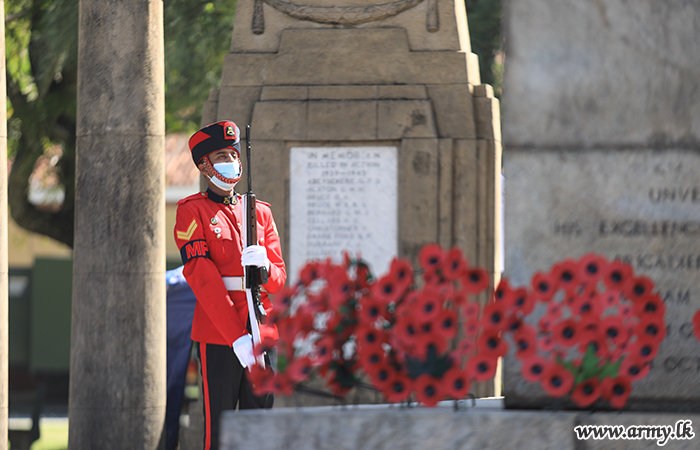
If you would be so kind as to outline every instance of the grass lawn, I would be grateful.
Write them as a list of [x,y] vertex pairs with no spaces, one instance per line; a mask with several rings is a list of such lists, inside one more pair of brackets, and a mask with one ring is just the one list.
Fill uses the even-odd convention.
[[64,420],[41,419],[40,426],[40,430],[41,434],[39,439],[33,443],[30,450],[67,450],[68,446],[68,422]]

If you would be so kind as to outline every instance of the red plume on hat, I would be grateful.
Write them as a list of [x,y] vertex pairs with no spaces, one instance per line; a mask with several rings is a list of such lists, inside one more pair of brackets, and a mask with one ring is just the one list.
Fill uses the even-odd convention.
[[240,158],[240,130],[234,122],[230,121],[220,121],[206,126],[193,134],[189,141],[189,145],[194,163],[197,165],[203,157],[215,151],[227,148],[231,148],[235,150]]

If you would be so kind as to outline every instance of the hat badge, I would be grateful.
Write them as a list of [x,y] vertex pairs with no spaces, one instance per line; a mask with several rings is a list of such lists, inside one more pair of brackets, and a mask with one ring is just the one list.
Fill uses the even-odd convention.
[[228,126],[226,126],[225,132],[227,136],[235,136],[235,134],[234,127],[230,125]]

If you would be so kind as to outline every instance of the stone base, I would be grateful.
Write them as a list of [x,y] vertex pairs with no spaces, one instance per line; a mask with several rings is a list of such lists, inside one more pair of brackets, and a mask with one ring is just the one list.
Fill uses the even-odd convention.
[[[604,449],[644,449],[657,447],[656,439],[650,440],[578,440],[573,428],[579,425],[669,425],[674,426],[678,420],[690,420],[694,423],[700,422],[700,414],[654,414],[630,412],[550,411],[526,411],[504,410],[502,398],[476,400],[476,407],[469,401],[461,402],[460,409],[455,411],[453,402],[443,402],[436,408],[405,408],[394,405],[365,405],[354,407],[279,408],[268,411],[241,411],[225,413],[222,419],[221,434],[221,449],[255,448],[259,450],[289,448],[297,450],[314,449],[465,449],[555,449],[559,450]],[[669,440],[663,448],[669,449],[696,449],[699,437],[687,440]]]

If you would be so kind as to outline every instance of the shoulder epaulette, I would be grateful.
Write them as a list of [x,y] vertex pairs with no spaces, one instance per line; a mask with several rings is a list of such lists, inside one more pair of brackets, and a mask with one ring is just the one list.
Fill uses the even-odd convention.
[[191,195],[182,199],[177,202],[177,205],[180,205],[192,200],[202,199],[206,199],[207,197],[207,193],[205,192],[200,192]]

